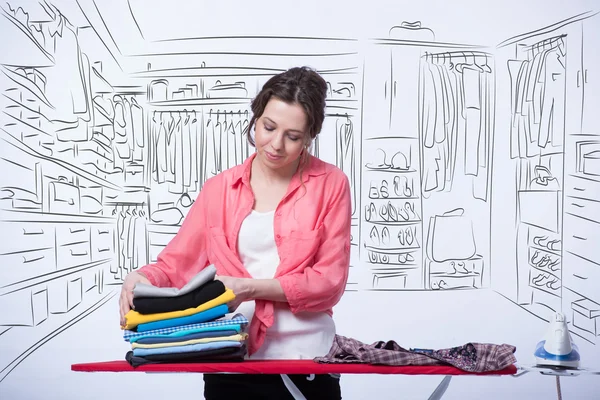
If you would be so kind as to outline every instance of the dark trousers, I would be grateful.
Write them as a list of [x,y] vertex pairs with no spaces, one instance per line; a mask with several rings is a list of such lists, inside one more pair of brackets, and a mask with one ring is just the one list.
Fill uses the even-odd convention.
[[[279,400],[294,399],[285,385],[280,375],[274,374],[204,374],[204,396],[206,400]],[[311,375],[299,375],[287,375],[294,384],[302,393],[307,400],[341,400],[340,379],[327,374]]]

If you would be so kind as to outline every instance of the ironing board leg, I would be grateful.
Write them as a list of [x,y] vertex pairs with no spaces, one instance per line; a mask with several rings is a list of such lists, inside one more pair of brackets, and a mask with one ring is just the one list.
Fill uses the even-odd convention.
[[443,395],[446,391],[449,385],[451,378],[452,377],[448,375],[444,377],[440,383],[433,392],[428,399],[429,400],[437,400],[441,399]]
[[280,375],[282,379],[284,384],[288,390],[295,400],[307,400],[306,398],[299,389],[286,374],[282,374]]

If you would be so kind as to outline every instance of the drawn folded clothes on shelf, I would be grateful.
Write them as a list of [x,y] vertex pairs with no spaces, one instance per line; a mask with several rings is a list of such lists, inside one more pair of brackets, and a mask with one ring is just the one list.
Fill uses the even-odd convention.
[[516,347],[508,344],[468,343],[464,345],[445,349],[404,349],[394,341],[378,341],[369,345],[352,338],[336,335],[329,353],[322,357],[317,357],[313,360],[320,363],[361,363],[379,365],[391,365],[395,366],[408,365],[450,365],[468,372],[476,372],[497,371],[512,365],[517,361],[515,355]]
[[126,359],[133,367],[151,362],[175,362],[213,360],[232,360],[241,361],[247,352],[245,344],[248,335],[244,331],[248,319],[236,316],[232,319],[222,319],[228,312],[227,303],[235,298],[234,292],[225,287],[221,281],[215,279],[216,271],[215,266],[210,266],[194,276],[183,288],[160,288],[144,284],[135,285],[133,302],[134,310],[130,310],[125,317],[126,321],[124,338],[132,344],[132,350],[126,354]]

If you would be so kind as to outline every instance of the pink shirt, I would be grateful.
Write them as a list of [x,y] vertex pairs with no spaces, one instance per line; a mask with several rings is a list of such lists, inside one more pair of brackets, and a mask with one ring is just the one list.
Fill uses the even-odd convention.
[[[349,179],[340,169],[315,157],[311,156],[302,173],[302,183],[297,172],[293,177],[286,193],[276,209],[274,220],[274,231],[280,262],[274,278],[279,280],[292,312],[325,312],[332,316],[332,307],[337,304],[343,294],[348,277],[350,256],[351,202]],[[144,266],[140,270],[154,285],[163,287],[168,286],[181,288],[192,277],[208,265],[215,264],[217,275],[252,278],[240,260],[237,249],[238,234],[243,221],[253,208],[254,197],[250,184],[251,164],[256,152],[242,164],[227,170],[207,180],[177,234],[158,256],[156,263]],[[273,302],[256,299],[255,312],[249,327],[248,354],[252,354],[263,344],[267,329],[274,323]]]

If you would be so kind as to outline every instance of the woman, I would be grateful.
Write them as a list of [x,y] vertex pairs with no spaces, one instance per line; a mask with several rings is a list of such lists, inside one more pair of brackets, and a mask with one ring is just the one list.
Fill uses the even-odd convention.
[[[309,154],[308,148],[321,130],[325,114],[326,82],[315,72],[305,67],[291,69],[268,80],[251,104],[253,115],[248,128],[248,139],[257,151],[242,164],[229,169],[207,180],[178,233],[159,255],[156,263],[145,266],[127,276],[123,285],[120,300],[121,323],[132,305],[133,287],[139,282],[162,286],[181,287],[202,269],[211,264],[216,265],[218,278],[237,296],[229,306],[230,311],[242,312],[249,320],[248,359],[309,359],[327,354],[336,333],[331,311],[343,294],[349,271],[351,204],[349,181],[340,169]],[[283,399],[290,396],[288,390],[300,390],[306,398],[341,399],[339,379],[333,376],[204,374],[206,399],[257,398]]]

